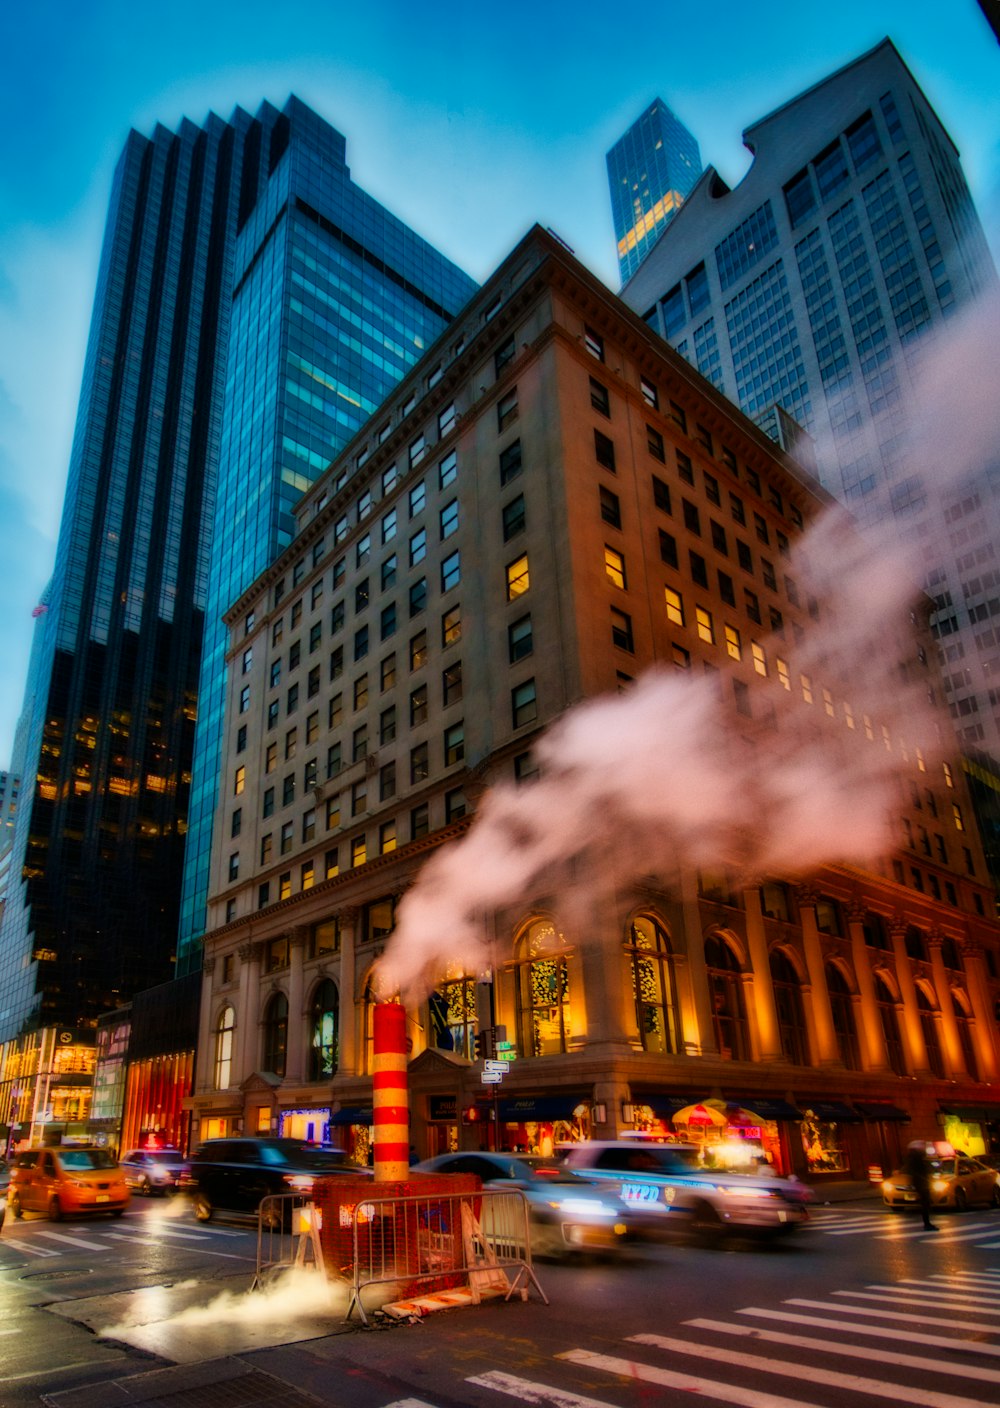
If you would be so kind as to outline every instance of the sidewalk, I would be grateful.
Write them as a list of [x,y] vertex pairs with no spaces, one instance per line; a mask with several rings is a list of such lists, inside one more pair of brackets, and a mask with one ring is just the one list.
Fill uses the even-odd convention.
[[820,1207],[826,1204],[862,1201],[882,1205],[881,1182],[873,1183],[866,1181],[841,1181],[811,1185],[815,1196],[812,1207]]

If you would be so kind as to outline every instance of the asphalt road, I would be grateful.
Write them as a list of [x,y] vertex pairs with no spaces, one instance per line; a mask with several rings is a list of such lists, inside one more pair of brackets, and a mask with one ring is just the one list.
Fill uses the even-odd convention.
[[[126,1399],[109,1382],[126,1378],[138,1393],[148,1381],[134,1377],[167,1365],[186,1365],[163,1378],[157,1405],[273,1403],[293,1408],[322,1404],[345,1408],[494,1408],[519,1402],[562,1408],[648,1408],[702,1400],[751,1408],[861,1408],[879,1400],[931,1408],[979,1408],[1000,1402],[1000,1211],[938,1216],[941,1232],[925,1235],[918,1220],[888,1213],[875,1203],[819,1208],[806,1231],[775,1245],[733,1243],[714,1250],[677,1241],[614,1260],[536,1266],[549,1306],[537,1298],[437,1314],[417,1324],[344,1331],[341,1306],[268,1303],[245,1294],[253,1274],[255,1235],[248,1226],[165,1216],[162,1203],[136,1203],[119,1221],[7,1222],[0,1237],[0,1405],[10,1408],[46,1403],[61,1408],[110,1408]],[[208,1376],[217,1378],[216,1387],[188,1388]]]

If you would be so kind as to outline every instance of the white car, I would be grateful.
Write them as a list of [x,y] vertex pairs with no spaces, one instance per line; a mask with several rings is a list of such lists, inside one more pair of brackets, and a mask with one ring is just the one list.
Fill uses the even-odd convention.
[[728,1230],[776,1234],[790,1231],[807,1219],[806,1203],[812,1199],[811,1191],[798,1181],[774,1176],[740,1174],[700,1167],[698,1147],[686,1144],[626,1141],[590,1141],[568,1146],[563,1154],[566,1166],[590,1179],[608,1182],[626,1205],[643,1214],[647,1227],[669,1229],[685,1226],[707,1241],[713,1241]]

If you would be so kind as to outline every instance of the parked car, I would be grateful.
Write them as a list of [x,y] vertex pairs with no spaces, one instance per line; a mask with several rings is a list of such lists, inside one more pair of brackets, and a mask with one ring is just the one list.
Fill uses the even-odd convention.
[[[975,1202],[1000,1207],[1000,1173],[982,1161],[961,1154],[936,1155],[931,1158],[931,1198],[932,1206],[953,1208],[961,1212]],[[883,1200],[886,1206],[894,1210],[908,1206],[919,1207],[918,1199],[909,1175],[900,1169],[882,1183]]]
[[708,1242],[727,1232],[777,1233],[790,1231],[806,1219],[810,1191],[798,1181],[770,1175],[748,1175],[700,1167],[698,1147],[686,1144],[624,1141],[588,1141],[568,1146],[562,1153],[566,1168],[611,1185],[625,1204],[643,1216],[648,1226],[665,1230],[685,1226]]
[[16,1156],[11,1176],[8,1201],[15,1218],[21,1218],[25,1212],[45,1212],[53,1220],[82,1213],[107,1212],[120,1217],[130,1201],[130,1194],[120,1167],[107,1149],[82,1146],[61,1146],[53,1148],[24,1150]]
[[285,1193],[311,1194],[316,1178],[346,1173],[362,1175],[372,1172],[352,1162],[343,1151],[320,1148],[295,1139],[234,1137],[209,1140],[195,1149],[182,1173],[179,1188],[191,1195],[195,1216],[206,1222],[217,1212],[257,1215],[263,1197]]
[[175,1190],[187,1162],[179,1149],[170,1147],[137,1149],[129,1152],[121,1160],[121,1166],[128,1186],[141,1194],[151,1196],[155,1193]]
[[2,1228],[7,1204],[7,1198],[11,1172],[10,1165],[6,1159],[0,1157],[0,1228]]
[[622,1201],[613,1192],[576,1175],[555,1159],[520,1154],[472,1152],[441,1155],[414,1165],[413,1173],[473,1173],[489,1188],[516,1188],[523,1192],[528,1204],[532,1249],[538,1255],[564,1256],[596,1248],[611,1248],[628,1240],[635,1231],[635,1221]]

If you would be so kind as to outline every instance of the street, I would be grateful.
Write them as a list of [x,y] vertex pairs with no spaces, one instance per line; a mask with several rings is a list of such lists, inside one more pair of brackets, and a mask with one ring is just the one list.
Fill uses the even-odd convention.
[[[537,1263],[538,1278],[550,1302],[492,1303],[368,1331],[342,1326],[338,1309],[249,1316],[256,1233],[247,1223],[196,1223],[188,1210],[136,1199],[122,1220],[7,1221],[0,1237],[0,1283],[5,1314],[0,1330],[2,1407],[108,1408],[126,1397],[108,1381],[129,1379],[129,1402],[224,1404],[336,1405],[340,1408],[496,1408],[516,1401],[562,1408],[626,1408],[684,1401],[692,1391],[709,1402],[757,1408],[853,1408],[877,1398],[934,1408],[1000,1404],[1000,1213],[938,1214],[939,1233],[925,1233],[916,1218],[889,1212],[870,1199],[815,1208],[807,1230],[775,1244],[733,1242],[716,1249],[677,1242],[639,1248],[619,1258],[568,1264]],[[148,1382],[134,1376],[180,1364]],[[207,1319],[181,1312],[213,1304]]]

